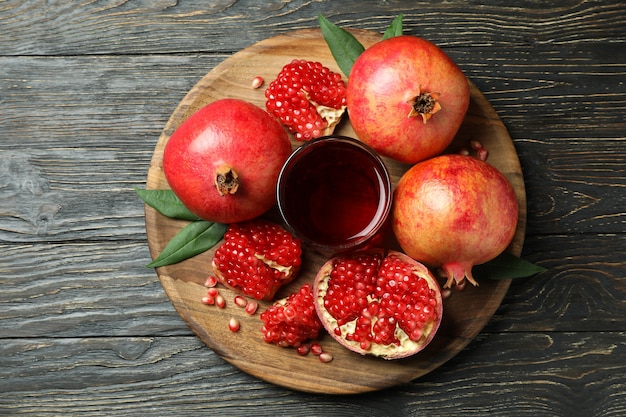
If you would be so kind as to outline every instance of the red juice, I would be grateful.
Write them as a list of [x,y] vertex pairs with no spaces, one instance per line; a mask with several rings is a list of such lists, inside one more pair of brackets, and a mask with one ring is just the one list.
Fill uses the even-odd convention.
[[378,156],[359,142],[346,138],[332,137],[318,140],[305,145],[295,153],[285,165],[279,181],[279,207],[284,219],[295,234],[312,244],[340,249],[348,248],[363,243],[376,234],[388,215],[390,203],[390,180],[384,165]]

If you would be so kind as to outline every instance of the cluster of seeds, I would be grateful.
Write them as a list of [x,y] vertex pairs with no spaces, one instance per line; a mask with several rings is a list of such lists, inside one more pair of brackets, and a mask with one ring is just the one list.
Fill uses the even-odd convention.
[[213,261],[213,268],[224,284],[258,300],[271,298],[278,288],[293,278],[301,266],[301,246],[299,241],[295,239],[284,229],[275,223],[257,220],[249,222],[230,224],[224,236],[224,242],[215,253]]
[[305,284],[296,292],[284,299],[277,301],[261,314],[261,319],[264,323],[262,329],[264,340],[269,343],[273,343],[283,347],[298,347],[304,342],[308,340],[317,338],[319,332],[322,326],[315,310],[312,288],[309,284]]
[[341,110],[341,114],[346,105],[346,86],[342,79],[340,74],[333,72],[318,62],[302,60],[293,60],[292,62],[284,66],[275,80],[271,82],[265,92],[266,100],[266,107],[269,113],[273,115],[295,135],[297,140],[308,140],[322,136],[329,125],[328,120],[319,112],[318,108]]

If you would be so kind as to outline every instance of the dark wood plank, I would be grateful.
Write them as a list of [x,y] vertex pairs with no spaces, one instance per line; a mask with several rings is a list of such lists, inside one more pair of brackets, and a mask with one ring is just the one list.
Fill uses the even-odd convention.
[[66,244],[47,244],[1,245],[0,278],[0,339],[39,337],[89,337],[113,335],[126,336],[139,336],[192,334],[176,313],[164,292],[153,269],[143,267],[150,261],[146,242],[122,242],[105,242]]
[[507,0],[492,1],[487,4],[466,3],[458,0],[415,5],[411,3],[366,1],[346,7],[343,2],[311,2],[300,0],[258,2],[254,0],[222,0],[205,3],[142,0],[138,1],[105,4],[82,1],[77,3],[36,5],[31,3],[13,2],[2,6],[0,49],[4,55],[62,55],[182,53],[211,51],[218,52],[234,52],[267,37],[290,30],[317,26],[317,14],[322,13],[337,24],[382,32],[396,15],[404,12],[407,32],[425,37],[447,46],[461,47],[469,44],[498,46],[584,43],[624,39],[626,16],[620,0],[589,2],[551,0],[542,2],[524,1],[513,5]]
[[623,376],[626,371],[626,333],[519,333],[481,335],[454,359],[436,371],[410,383],[384,391],[352,396],[330,396],[310,395],[276,387],[237,371],[204,346],[195,337],[89,338],[37,338],[4,340],[0,347],[3,365],[0,369],[0,411],[12,415],[27,413],[40,416],[73,413],[84,415],[154,415],[156,409],[162,415],[218,414],[229,415],[316,416],[322,414],[349,416],[377,415],[394,416],[423,415],[469,416],[554,415],[596,416],[619,416],[626,412],[623,394],[626,390]]

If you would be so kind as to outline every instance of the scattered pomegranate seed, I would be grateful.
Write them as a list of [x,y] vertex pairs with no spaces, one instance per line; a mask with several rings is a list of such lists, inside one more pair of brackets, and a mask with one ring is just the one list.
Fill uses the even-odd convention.
[[232,317],[231,317],[229,321],[228,326],[229,330],[233,332],[237,332],[240,328],[240,324],[239,322],[236,318]]
[[452,294],[452,291],[449,289],[443,289],[441,293],[442,293],[442,298],[445,299],[449,298]]
[[217,278],[214,276],[208,276],[204,284],[206,288],[207,287],[211,288],[216,286],[217,284]]
[[484,148],[480,148],[477,152],[478,159],[483,160],[481,161],[486,161],[488,157],[488,150]]
[[312,353],[315,355],[320,355],[323,351],[323,350],[320,344],[316,342],[315,342],[311,344],[310,349],[311,353]]
[[483,147],[481,142],[477,140],[471,140],[470,143],[471,148],[474,150],[479,150],[483,148]]
[[243,296],[239,295],[238,295],[234,297],[234,303],[239,307],[244,308],[247,306],[248,302]]
[[333,355],[327,352],[323,352],[319,354],[319,360],[324,363],[327,363],[333,360]]
[[252,315],[254,315],[256,312],[258,308],[258,303],[254,301],[250,301],[245,307],[245,310],[247,314]]
[[201,302],[206,305],[211,305],[215,304],[215,300],[213,297],[209,296],[204,296],[206,297],[202,297]]
[[264,80],[262,77],[258,76],[255,77],[254,77],[252,81],[251,86],[253,89],[257,89],[263,85],[264,81]]
[[210,287],[207,292],[209,296],[215,298],[219,293],[217,288],[213,287]]
[[310,346],[307,344],[302,344],[296,348],[298,354],[302,356],[304,356],[308,354],[310,350]]
[[469,150],[464,148],[462,149],[458,152],[460,155],[469,156],[470,154]]
[[218,294],[215,298],[215,304],[220,308],[225,308],[226,304],[225,300],[222,296]]

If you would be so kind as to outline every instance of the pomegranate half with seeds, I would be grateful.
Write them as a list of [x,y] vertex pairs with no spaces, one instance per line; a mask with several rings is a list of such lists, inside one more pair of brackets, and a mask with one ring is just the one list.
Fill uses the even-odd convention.
[[514,189],[505,176],[494,167],[483,161],[470,156],[449,154],[436,157],[419,163],[410,168],[400,179],[394,192],[394,207],[392,211],[392,227],[398,242],[406,254],[431,267],[441,267],[447,275],[446,289],[454,283],[461,284],[465,279],[474,285],[478,285],[472,275],[472,267],[491,260],[505,250],[512,240],[516,231],[518,216],[518,206]]
[[427,268],[404,254],[393,250],[373,249],[336,256],[325,263],[316,275],[314,286],[315,306],[324,327],[333,338],[348,349],[361,354],[368,354],[388,359],[395,359],[410,356],[424,349],[434,337],[442,320],[443,306],[441,292],[436,280]]
[[416,37],[404,35],[383,40],[366,49],[355,61],[350,72],[347,90],[347,107],[349,118],[358,138],[381,154],[403,162],[412,164],[439,154],[450,144],[461,125],[469,105],[470,94],[468,81],[457,65],[439,48],[429,41]]
[[165,146],[163,157],[163,170],[170,187],[188,209],[202,219],[222,223],[231,223],[249,220],[263,214],[277,202],[275,190],[280,169],[292,150],[289,138],[283,127],[264,110],[248,102],[237,99],[220,99],[205,106],[185,120],[172,135]]

